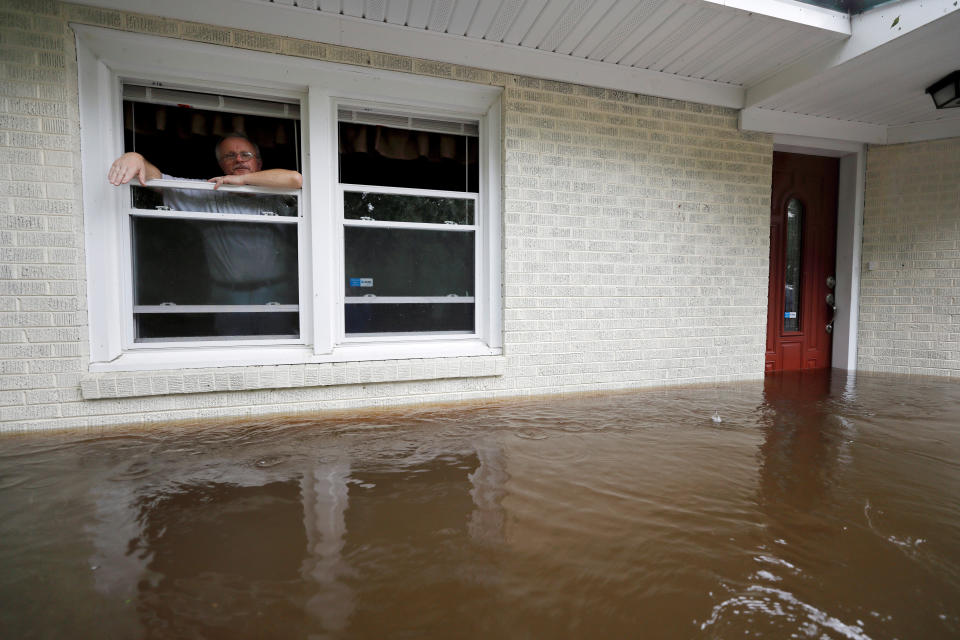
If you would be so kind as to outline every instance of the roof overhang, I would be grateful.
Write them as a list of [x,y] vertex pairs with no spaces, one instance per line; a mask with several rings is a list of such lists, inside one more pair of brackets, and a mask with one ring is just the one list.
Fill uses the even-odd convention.
[[742,128],[773,133],[877,144],[960,135],[960,114],[937,112],[923,88],[960,65],[960,12],[954,0],[899,0],[853,16],[793,0],[207,0],[78,0],[86,4],[480,68],[739,109]]

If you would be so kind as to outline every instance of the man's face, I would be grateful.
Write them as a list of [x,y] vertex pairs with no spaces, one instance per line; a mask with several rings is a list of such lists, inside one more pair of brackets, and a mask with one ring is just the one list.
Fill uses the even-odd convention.
[[248,159],[244,159],[238,155],[244,152],[256,153],[252,143],[242,138],[228,138],[219,145],[219,163],[225,175],[237,175],[261,171],[261,160],[255,155]]

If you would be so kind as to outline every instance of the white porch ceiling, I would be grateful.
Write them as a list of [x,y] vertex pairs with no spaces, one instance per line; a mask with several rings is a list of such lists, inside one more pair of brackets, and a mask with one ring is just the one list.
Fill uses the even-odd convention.
[[740,121],[745,128],[778,133],[877,143],[960,135],[960,109],[937,112],[923,88],[960,66],[960,9],[956,0],[897,0],[855,17],[790,0],[201,0],[80,0],[87,3],[310,39],[385,52],[743,109]]
[[[810,50],[844,39],[845,16],[820,21],[833,22],[838,31],[751,13],[703,0],[292,0],[257,0],[276,5],[283,3],[403,27],[628,67],[742,86],[757,82]],[[829,13],[810,6],[806,11],[824,16]]]

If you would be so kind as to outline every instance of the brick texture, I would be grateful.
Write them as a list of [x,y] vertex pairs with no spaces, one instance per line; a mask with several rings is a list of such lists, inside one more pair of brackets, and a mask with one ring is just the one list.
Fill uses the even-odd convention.
[[[460,66],[51,1],[38,16],[22,2],[0,0],[0,140],[0,430],[76,427],[282,413],[735,380],[762,377],[767,288],[769,205],[772,141],[769,136],[738,131],[735,110],[474,69]],[[88,374],[85,261],[79,181],[81,170],[101,172],[105,167],[79,167],[77,81],[70,21],[318,59],[503,86],[504,356],[497,358],[424,360],[107,374]]]
[[871,147],[868,153],[864,213],[863,245],[858,362],[862,370],[960,377],[960,189],[960,138],[882,147]]
[[87,366],[87,347],[82,214],[79,204],[79,130],[76,69],[72,35],[63,18],[63,6],[56,2],[19,2],[8,0],[0,3],[0,151],[0,399],[0,429],[50,425],[63,416],[63,403],[79,399],[79,375]]

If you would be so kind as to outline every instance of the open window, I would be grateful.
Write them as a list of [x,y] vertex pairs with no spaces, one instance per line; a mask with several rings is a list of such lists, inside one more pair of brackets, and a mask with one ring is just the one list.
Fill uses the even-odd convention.
[[[501,353],[500,88],[368,69],[73,24],[77,34],[81,102],[81,136],[92,372],[105,371],[497,355]],[[302,189],[275,189],[243,186],[214,188],[207,179],[224,174],[214,153],[220,136],[239,131],[258,147],[263,169],[285,169],[302,173]],[[145,185],[111,186],[105,177],[110,164],[125,151],[138,151],[166,175]]]
[[248,340],[297,340],[301,336],[298,273],[300,202],[299,190],[222,186],[216,189],[205,179],[223,174],[215,150],[224,136],[234,136],[261,167],[299,171],[299,104],[142,85],[128,83],[123,86],[124,151],[138,152],[164,172],[164,179],[140,186],[138,180],[131,181],[127,217],[130,233],[131,338],[134,343]]

